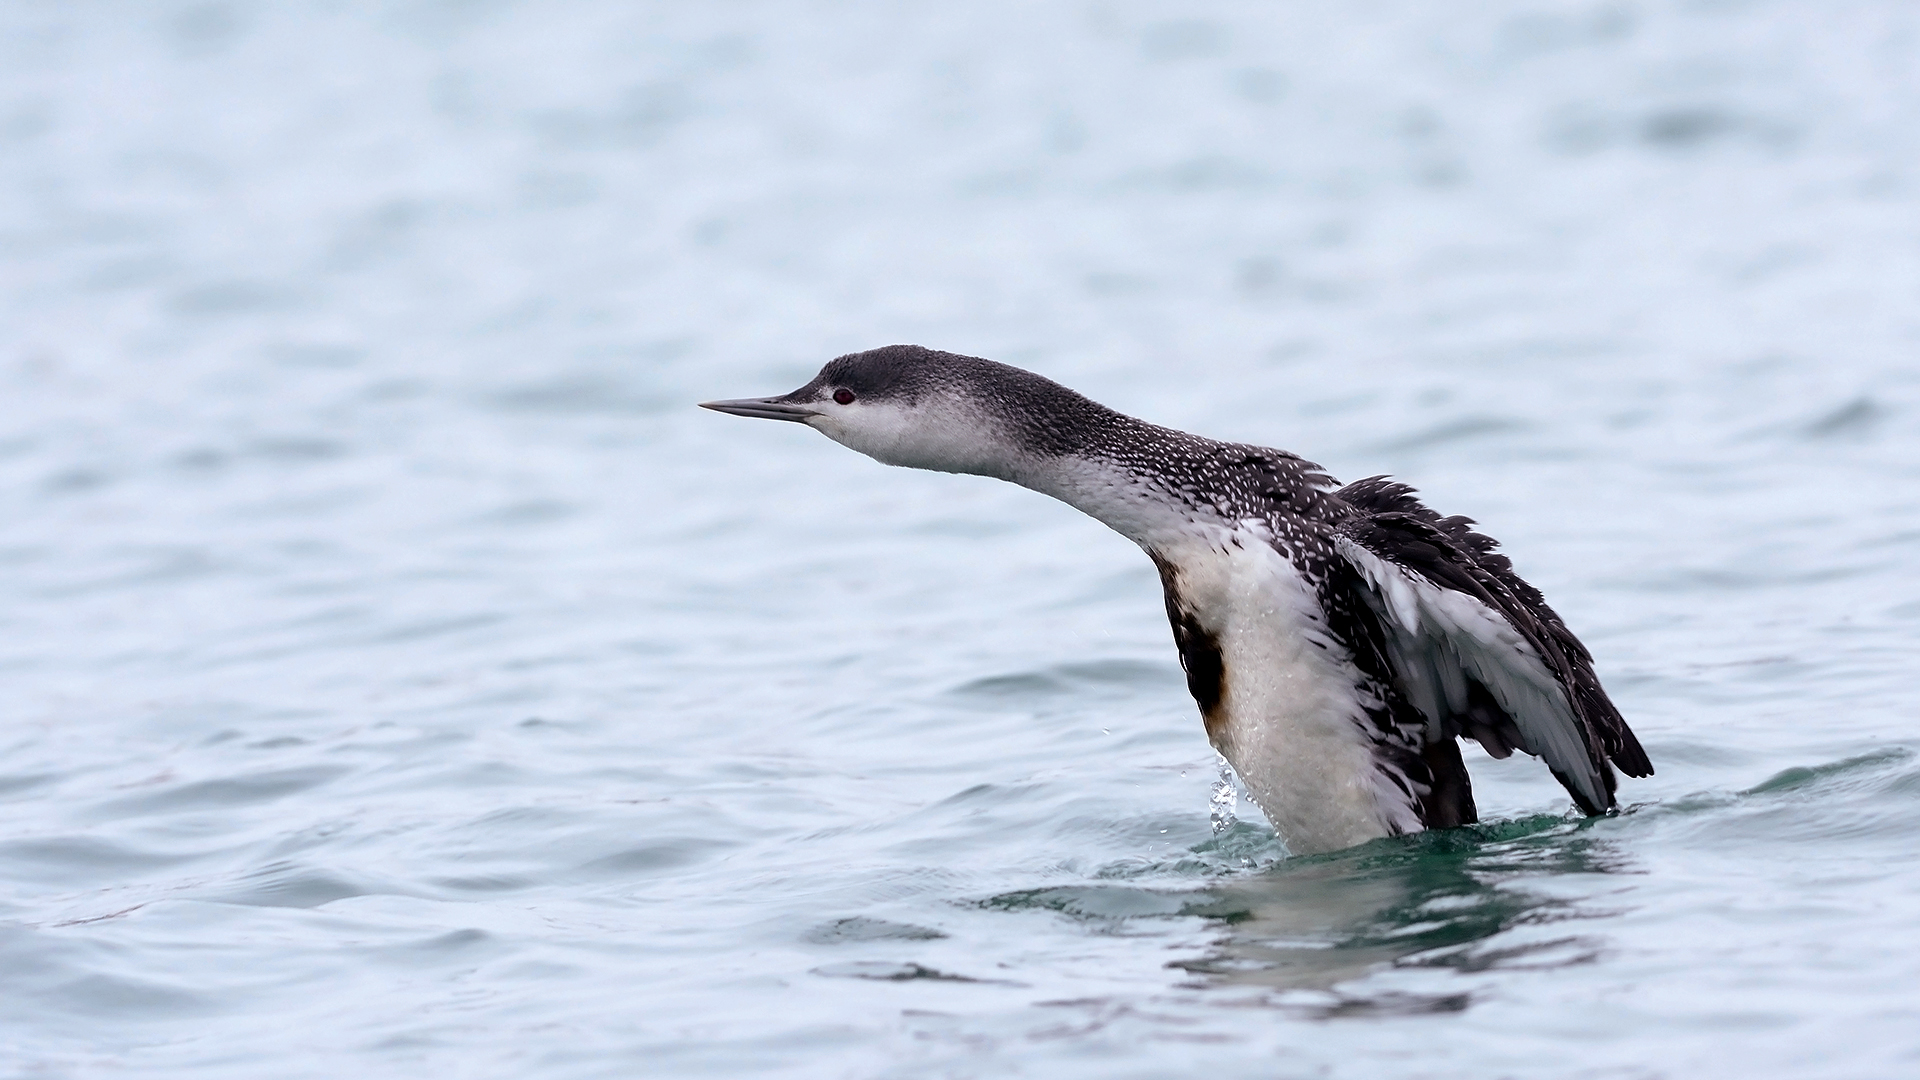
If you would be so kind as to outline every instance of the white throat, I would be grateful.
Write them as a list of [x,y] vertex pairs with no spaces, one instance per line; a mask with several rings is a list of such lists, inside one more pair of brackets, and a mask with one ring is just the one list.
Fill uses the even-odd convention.
[[1180,544],[1198,528],[1212,529],[1230,523],[1210,510],[1198,510],[1181,502],[1162,484],[1109,461],[1096,458],[1072,456],[1032,461],[1008,479],[1067,503],[1151,551]]

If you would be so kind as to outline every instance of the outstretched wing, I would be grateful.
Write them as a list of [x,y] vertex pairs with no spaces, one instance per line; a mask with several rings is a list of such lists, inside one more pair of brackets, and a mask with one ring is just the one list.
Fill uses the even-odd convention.
[[1608,760],[1632,777],[1650,775],[1654,769],[1641,746],[1597,681],[1589,653],[1534,588],[1519,578],[1492,539],[1471,530],[1471,519],[1440,516],[1419,502],[1412,487],[1372,476],[1334,492],[1355,510],[1337,528],[1334,547],[1352,573],[1345,578],[1378,620],[1386,661],[1402,694],[1434,724],[1431,736],[1449,741],[1456,735],[1473,738],[1498,759],[1517,748],[1542,758],[1584,811],[1596,815],[1614,807],[1615,776]]

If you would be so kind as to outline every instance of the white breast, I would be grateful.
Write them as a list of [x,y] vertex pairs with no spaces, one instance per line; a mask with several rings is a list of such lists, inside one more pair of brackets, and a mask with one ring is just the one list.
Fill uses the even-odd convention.
[[1238,527],[1197,530],[1153,550],[1174,569],[1178,601],[1215,638],[1222,657],[1223,681],[1220,705],[1208,718],[1209,734],[1293,853],[1303,854],[1341,849],[1377,837],[1420,830],[1421,824],[1403,792],[1375,768],[1361,682],[1345,647],[1327,635],[1319,601],[1292,562],[1268,543],[1262,523],[1248,522]]

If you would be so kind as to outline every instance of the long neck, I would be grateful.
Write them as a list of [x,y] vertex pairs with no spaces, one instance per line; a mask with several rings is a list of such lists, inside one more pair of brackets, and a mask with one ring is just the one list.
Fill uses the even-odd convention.
[[1219,508],[1203,498],[1205,463],[1222,444],[1150,424],[1108,409],[1098,424],[1079,428],[1071,446],[1025,458],[1008,479],[1066,502],[1147,548],[1161,547],[1200,522],[1226,519]]
[[968,413],[979,427],[955,432],[955,442],[978,446],[985,432],[997,449],[957,470],[999,476],[1066,502],[1151,550],[1210,526],[1268,517],[1284,506],[1284,513],[1314,515],[1324,511],[1329,478],[1314,465],[1286,452],[1261,447],[1221,442],[1154,425],[1110,409],[1039,375],[983,361],[973,377]]
[[1327,497],[1333,482],[1318,466],[1285,452],[1257,446],[1221,442],[1150,424],[1103,408],[1099,423],[1079,428],[1071,449],[1025,456],[1005,478],[1060,499],[1151,550],[1164,547],[1215,526],[1233,526],[1249,519],[1271,520],[1276,515],[1319,518],[1338,513],[1338,502]]

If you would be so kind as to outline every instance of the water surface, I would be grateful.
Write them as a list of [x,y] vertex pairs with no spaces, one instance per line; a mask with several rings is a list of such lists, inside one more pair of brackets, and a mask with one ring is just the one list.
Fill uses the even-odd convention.
[[[1912,672],[1920,631],[1920,74],[1920,16],[1900,3],[1500,3],[1463,11],[1371,4],[547,5],[520,3],[11,5],[0,31],[0,1073],[49,1077],[1208,1076],[1883,1077],[1920,1071],[1920,750]],[[1057,503],[993,481],[884,469],[801,429],[699,413],[692,401],[790,390],[831,355],[902,340],[1018,362],[1153,422],[1300,451],[1346,479],[1391,472],[1484,524],[1582,635],[1660,772],[1624,786],[1625,813],[1583,822],[1537,762],[1472,759],[1484,825],[1290,860],[1249,806],[1216,834],[1215,760],[1182,687],[1151,566],[1127,543]]]

